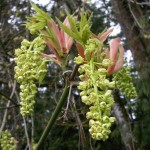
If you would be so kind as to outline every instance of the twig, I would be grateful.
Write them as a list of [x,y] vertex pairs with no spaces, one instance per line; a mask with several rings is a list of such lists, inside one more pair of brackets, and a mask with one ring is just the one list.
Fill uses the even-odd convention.
[[31,147],[28,133],[27,128],[27,126],[25,118],[23,117],[24,126],[26,138],[27,139],[27,143],[29,150],[31,150]]
[[75,65],[73,71],[70,76],[69,80],[72,81],[73,81],[76,74],[80,65]]
[[[133,10],[132,12],[132,8],[130,4],[132,2],[134,2],[130,0],[128,0],[128,3],[129,9],[133,18],[135,21],[137,25],[146,35],[149,34],[149,31],[147,30],[146,29],[140,22],[138,18],[141,16],[137,16],[137,18],[135,14]],[[139,7],[136,5],[138,10],[141,11]],[[137,2],[135,2],[135,0],[134,1],[135,4],[137,4]],[[149,5],[150,7],[150,3],[149,1]],[[147,3],[148,3],[148,2],[147,1]],[[141,4],[142,4],[142,3],[141,2]]]
[[28,145],[27,144],[24,150],[27,150],[28,149]]
[[67,120],[67,111],[69,107],[71,97],[72,87],[74,85],[78,85],[78,82],[72,82],[74,81],[70,82],[70,86],[68,98],[67,103],[67,105],[65,109],[64,115],[62,117],[65,119],[63,120]]
[[[31,8],[30,1],[31,0],[27,0],[26,4],[27,2],[27,8],[26,15],[28,15],[29,17]],[[29,40],[30,40],[30,33],[28,29],[26,27],[26,39]]]
[[150,6],[150,2],[137,2],[134,0],[129,0],[129,1],[138,5],[145,5]]
[[13,106],[6,107],[2,107],[1,106],[0,111],[5,109],[9,109],[20,106],[21,105],[11,105]]
[[142,25],[140,24],[133,11],[132,10],[130,3],[130,1],[128,0],[129,2],[128,3],[129,9],[136,23],[139,27],[141,29],[143,29]]
[[[4,113],[4,114],[1,127],[0,130],[1,132],[3,130],[5,125],[8,111],[8,109],[6,109]],[[10,97],[11,100],[15,92],[16,86],[16,82],[15,80],[13,86],[12,91]],[[9,100],[6,106],[7,107],[9,107],[11,102],[10,100]]]
[[31,133],[31,140],[33,145],[34,141],[34,114],[32,114],[31,119],[32,126],[31,129],[32,133],[31,131],[32,135]]
[[75,111],[76,120],[79,126],[80,131],[79,129],[80,133],[79,131],[80,135],[80,136],[83,147],[84,150],[88,150],[88,147],[85,135],[81,120],[80,119],[78,112],[77,112],[75,103],[74,98],[70,99],[72,100],[72,104],[71,102],[72,106],[71,104],[73,111],[74,113]]
[[90,144],[91,150],[93,150],[91,137],[90,138]]
[[1,92],[0,91],[0,95],[4,96],[8,101],[11,101],[14,105],[19,106],[19,104],[18,104],[10,97],[6,95]]
[[67,105],[65,109],[64,115],[63,116],[65,121],[67,118],[67,111],[69,107],[69,104],[71,96],[72,88],[72,84],[70,84],[69,95],[68,96]]

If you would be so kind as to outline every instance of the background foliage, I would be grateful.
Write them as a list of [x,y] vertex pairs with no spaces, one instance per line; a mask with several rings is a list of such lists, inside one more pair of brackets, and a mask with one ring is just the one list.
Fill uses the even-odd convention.
[[[76,106],[74,107],[71,101],[68,109],[66,110],[67,103],[64,107],[53,129],[43,147],[43,149],[55,150],[64,149],[73,150],[87,148],[95,150],[101,149],[106,150],[115,149],[113,150],[135,149],[146,150],[150,149],[150,135],[150,83],[149,85],[150,72],[150,19],[149,21],[150,14],[149,10],[150,6],[149,2],[145,0],[141,1],[135,0],[120,0],[103,0],[95,1],[95,3],[77,0],[76,1],[70,0],[50,0],[48,4],[40,7],[48,12],[55,19],[56,15],[60,19],[65,18],[65,9],[72,13],[76,12],[77,16],[83,8],[90,13],[93,12],[92,24],[92,31],[95,33],[99,33],[106,27],[114,26],[120,24],[122,30],[119,36],[121,36],[126,50],[131,50],[133,58],[128,61],[132,68],[132,75],[138,94],[138,99],[125,99],[122,95],[116,91],[115,96],[115,105],[112,112],[118,121],[112,127],[112,132],[109,139],[105,142],[92,140],[88,132],[88,124],[85,118],[85,113],[87,109],[80,100],[79,93],[75,85],[72,87],[71,100],[76,102]],[[30,141],[37,142],[43,130],[57,103],[64,86],[64,80],[62,76],[63,72],[60,67],[53,63],[47,63],[48,72],[43,84],[39,86],[36,101],[35,111],[32,117],[25,120],[22,117],[19,112],[19,98],[18,94],[20,90],[18,85],[14,79],[14,73],[13,69],[15,64],[13,60],[14,56],[14,49],[19,47],[22,40],[26,38],[31,41],[33,38],[25,28],[24,23],[26,20],[26,16],[32,15],[33,11],[28,0],[1,0],[0,3],[0,121],[1,129],[6,129],[10,130],[12,134],[18,142],[18,150],[27,149],[27,136],[25,132],[26,125]],[[83,142],[82,136],[83,134],[79,127],[79,120],[76,118],[80,118],[86,137],[86,141]],[[72,59],[77,55],[74,47],[70,53]],[[74,63],[71,59],[68,66],[69,70],[73,68]],[[3,120],[5,112],[8,111],[5,125]]]

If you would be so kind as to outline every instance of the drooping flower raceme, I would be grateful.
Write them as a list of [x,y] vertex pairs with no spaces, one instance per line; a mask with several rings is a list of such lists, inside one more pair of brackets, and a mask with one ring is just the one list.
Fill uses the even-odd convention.
[[134,86],[132,82],[132,79],[130,75],[130,67],[123,67],[120,71],[115,74],[114,75],[113,79],[115,82],[117,88],[128,98],[133,99],[131,98],[136,98],[137,96],[137,94]]
[[89,131],[93,139],[100,140],[105,140],[107,139],[109,134],[110,134],[110,130],[111,124],[115,121],[114,117],[110,117],[111,108],[114,102],[112,95],[112,90],[110,89],[113,89],[115,85],[113,81],[111,82],[106,78],[107,76],[107,67],[111,65],[111,61],[109,59],[105,59],[105,52],[102,51],[103,43],[97,39],[89,39],[89,40],[85,46],[85,52],[84,50],[85,59],[80,59],[83,57],[79,56],[75,58],[75,62],[79,64],[84,61],[84,64],[80,66],[79,70],[81,82],[80,82],[78,87],[81,91],[80,95],[81,95],[82,102],[89,106],[89,112],[87,112],[86,117],[89,121],[89,125],[90,127]]
[[[100,140],[105,140],[107,139],[109,134],[110,134],[110,129],[111,125],[114,121],[114,117],[110,117],[110,114],[111,108],[114,102],[112,95],[112,91],[107,88],[112,88],[114,87],[114,83],[106,79],[107,70],[103,68],[99,69],[92,65],[93,62],[90,62],[90,64],[85,64],[80,67],[79,71],[85,72],[81,75],[80,74],[81,83],[80,81],[78,88],[83,91],[80,93],[83,104],[84,103],[87,105],[89,105],[89,109],[90,111],[86,113],[86,118],[89,119],[89,124],[90,128],[89,131],[93,139]],[[88,69],[89,71],[86,70]]]
[[17,150],[17,146],[15,141],[16,141],[14,137],[12,137],[11,133],[7,130],[3,131],[0,131],[0,143],[2,150]]
[[35,82],[41,84],[45,76],[47,71],[46,62],[45,60],[41,58],[41,55],[45,48],[45,44],[41,37],[38,37],[31,42],[30,42],[26,40],[23,40],[21,44],[21,48],[15,50],[15,54],[16,56],[15,61],[17,65],[14,69],[15,71],[15,78],[20,85],[21,93],[20,91],[21,105],[21,113],[23,116],[27,116],[31,114],[33,111],[35,101],[34,99],[37,92],[37,87]]

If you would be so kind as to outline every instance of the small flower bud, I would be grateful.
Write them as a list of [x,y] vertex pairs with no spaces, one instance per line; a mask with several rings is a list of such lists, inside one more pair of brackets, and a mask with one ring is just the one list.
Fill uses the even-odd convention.
[[84,61],[83,57],[79,56],[74,58],[74,62],[77,64],[82,64]]
[[107,70],[105,68],[101,68],[99,69],[98,70],[100,75],[106,75],[107,74]]
[[112,61],[109,59],[103,59],[102,64],[104,67],[107,67],[111,65]]

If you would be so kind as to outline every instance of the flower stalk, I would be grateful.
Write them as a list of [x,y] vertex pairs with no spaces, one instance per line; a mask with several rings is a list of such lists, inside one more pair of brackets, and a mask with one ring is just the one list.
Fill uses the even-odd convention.
[[61,111],[61,109],[66,101],[69,93],[69,86],[67,81],[66,84],[66,85],[63,92],[61,97],[54,111],[52,116],[51,117],[43,133],[42,134],[42,135],[35,149],[36,150],[41,150],[41,147],[44,142],[46,139],[56,120],[58,116]]

